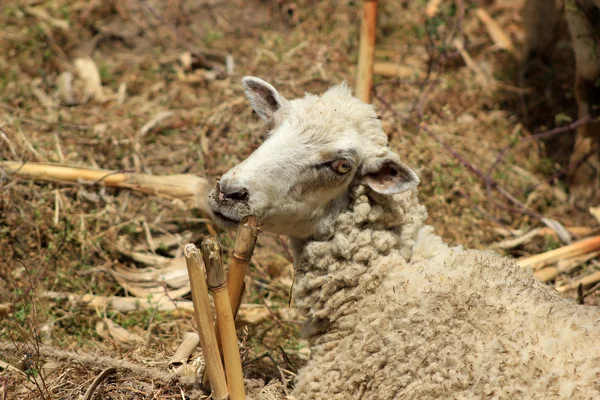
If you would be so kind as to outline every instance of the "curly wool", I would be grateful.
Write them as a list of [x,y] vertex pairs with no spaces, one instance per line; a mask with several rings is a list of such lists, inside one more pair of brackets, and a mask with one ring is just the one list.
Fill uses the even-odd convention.
[[308,332],[312,359],[299,373],[294,394],[298,399],[498,398],[583,399],[600,398],[600,315],[596,309],[580,306],[560,297],[553,289],[532,279],[531,274],[509,259],[490,251],[465,250],[461,247],[450,248],[424,222],[427,212],[418,202],[415,192],[389,197],[377,195],[360,186],[352,190],[350,207],[337,218],[334,238],[326,242],[310,241],[299,250],[294,296],[299,309],[309,318]]

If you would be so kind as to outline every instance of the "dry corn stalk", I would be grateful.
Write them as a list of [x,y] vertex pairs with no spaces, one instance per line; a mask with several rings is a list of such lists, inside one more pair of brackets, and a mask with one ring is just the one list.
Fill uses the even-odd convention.
[[363,0],[363,5],[360,40],[358,67],[356,85],[356,96],[366,103],[371,103],[372,86],[373,78],[373,67],[375,47],[376,26],[377,0]]
[[124,328],[108,318],[104,318],[103,320],[96,323],[96,333],[106,339],[111,339],[118,344],[125,345],[134,345],[137,347],[145,343],[145,339],[141,335]]
[[211,397],[216,400],[228,399],[227,385],[215,334],[213,323],[212,312],[209,301],[207,284],[205,278],[203,266],[199,258],[199,252],[194,244],[188,243],[184,249],[190,281],[191,290],[196,320],[198,327],[201,345],[206,364],[206,369],[210,382],[212,391]]
[[[234,250],[227,277],[229,298],[234,320],[237,316],[245,289],[245,284],[244,282],[248,266],[252,257],[259,231],[259,223],[256,216],[250,215],[243,218],[238,228]],[[205,387],[207,383],[207,377],[205,373],[202,378],[202,383]],[[219,327],[216,325],[217,338],[219,341]],[[218,345],[221,346],[220,340]]]
[[566,285],[556,288],[559,292],[563,293],[569,290],[577,289],[579,285],[586,286],[591,285],[595,283],[600,281],[600,270],[593,273],[582,278],[576,280]]
[[540,254],[532,256],[521,258],[517,260],[520,265],[525,268],[531,268],[538,270],[544,267],[565,259],[572,258],[595,251],[600,250],[600,236],[594,236],[576,242],[570,245],[566,246]]
[[154,267],[135,269],[117,263],[113,265],[107,270],[119,284],[123,288],[133,295],[140,298],[148,298],[148,296],[158,296],[167,294],[172,299],[177,299],[189,293],[190,289],[188,275],[186,267],[185,257],[170,258],[141,253],[133,253],[125,253],[134,259],[134,260],[148,264],[155,261],[161,263]]
[[400,64],[396,62],[382,61],[376,61],[373,66],[373,74],[391,78],[394,77],[404,79],[422,79],[425,77],[425,73],[416,67],[404,65]]
[[208,194],[212,186],[208,180],[194,175],[184,174],[158,176],[139,173],[129,173],[116,170],[109,170],[86,168],[77,166],[46,163],[27,163],[6,161],[8,162],[0,162],[0,167],[18,176],[32,179],[63,183],[81,183],[96,184],[101,183],[107,186],[123,188],[151,194],[164,195],[181,199],[195,208],[199,209],[207,215],[212,216],[212,212],[208,204]]
[[259,223],[256,216],[245,216],[242,220],[237,232],[233,255],[227,276],[229,297],[234,316],[235,317],[239,308],[245,288],[244,281],[247,271],[248,266],[252,257],[259,231]]
[[490,36],[498,48],[506,50],[514,54],[514,47],[511,40],[504,32],[500,26],[484,9],[478,8],[475,12],[477,16],[484,25]]
[[194,332],[186,332],[183,336],[183,340],[176,350],[169,363],[169,369],[172,370],[176,369],[180,367],[186,363],[194,349],[196,348],[200,341],[200,338],[198,334]]
[[231,400],[245,400],[245,394],[242,368],[233,315],[227,290],[227,283],[225,271],[223,270],[221,247],[216,237],[206,237],[202,243],[202,253],[207,272],[207,278],[208,286],[213,296],[216,312],[219,336],[221,340],[227,380]]
[[558,275],[559,271],[558,267],[547,267],[536,271],[533,273],[533,277],[540,281],[545,283],[555,279]]

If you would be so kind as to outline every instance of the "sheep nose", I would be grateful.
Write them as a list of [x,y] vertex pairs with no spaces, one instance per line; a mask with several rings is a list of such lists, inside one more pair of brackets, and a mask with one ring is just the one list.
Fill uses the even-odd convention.
[[219,186],[219,200],[227,199],[237,201],[247,201],[249,197],[249,194],[246,188],[242,185],[236,182],[226,179],[221,179]]

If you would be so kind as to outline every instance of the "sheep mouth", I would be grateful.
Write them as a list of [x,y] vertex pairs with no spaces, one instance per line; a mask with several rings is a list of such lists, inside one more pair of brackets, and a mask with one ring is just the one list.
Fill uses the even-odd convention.
[[213,210],[214,218],[216,223],[221,226],[225,228],[231,228],[236,226],[240,224],[241,219],[235,217],[228,216],[218,211]]

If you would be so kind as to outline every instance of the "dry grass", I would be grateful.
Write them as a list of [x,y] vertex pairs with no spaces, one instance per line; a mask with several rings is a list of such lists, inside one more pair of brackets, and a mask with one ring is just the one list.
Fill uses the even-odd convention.
[[[296,1],[295,16],[288,15],[289,5],[276,1],[98,1],[5,1],[0,17],[0,160],[56,162],[157,174],[191,173],[215,179],[258,147],[266,131],[244,99],[240,81],[242,75],[256,75],[267,79],[289,98],[322,91],[344,79],[354,82],[358,42],[360,1]],[[552,218],[567,226],[598,226],[588,213],[567,209],[562,181],[552,178],[563,167],[543,155],[546,144],[522,141],[532,133],[561,126],[573,120],[572,60],[538,68],[553,82],[548,91],[538,80],[519,86],[519,56],[496,48],[469,3],[441,2],[437,16],[426,21],[426,1],[380,2],[377,59],[401,64],[404,75],[398,78],[375,77],[375,100],[393,146],[423,179],[420,196],[430,211],[429,221],[448,241],[482,249],[504,237],[497,233],[542,226],[536,215]],[[103,187],[60,186],[17,179],[0,171],[0,305],[0,338],[3,362],[27,363],[26,374],[0,371],[0,390],[6,398],[77,398],[107,365],[51,355],[48,349],[97,354],[167,374],[166,364],[185,333],[195,328],[191,315],[179,317],[152,311],[124,315],[38,299],[46,290],[104,295],[127,295],[122,288],[98,268],[108,263],[142,267],[116,250],[116,245],[133,247],[147,244],[149,236],[192,232],[192,241],[199,243],[209,230],[201,218],[191,220],[181,202]],[[295,371],[306,357],[306,344],[297,339],[300,320],[287,306],[291,275],[285,244],[273,235],[262,234],[250,273],[253,279],[247,302],[268,305],[273,317],[241,331],[248,360],[269,353],[264,367],[244,367],[254,377],[279,380],[281,370]],[[142,374],[130,373],[121,365],[115,375],[97,388],[97,398],[174,398],[201,396],[197,389]],[[523,48],[522,0],[486,5],[486,9],[518,49]],[[438,138],[486,175],[502,149],[512,146],[489,176],[528,207],[525,212],[490,187],[434,139]],[[98,68],[104,99],[85,101],[86,87],[77,77],[75,58],[89,55]],[[96,322],[106,317],[146,339],[145,345],[129,347],[97,334]],[[511,252],[518,257],[558,247],[557,240],[549,236],[532,240]],[[59,93],[60,75],[66,71],[74,73],[73,95],[80,104],[67,106]],[[232,53],[236,67],[232,76],[205,67],[222,66],[223,54]],[[559,280],[570,281],[597,268],[592,261]],[[570,60],[567,41],[559,40],[555,60]],[[453,43],[458,38],[476,67],[469,68]],[[226,253],[233,248],[231,233],[219,232]],[[177,249],[159,248],[155,252],[172,257]],[[161,118],[149,131],[142,128],[159,114]]]

